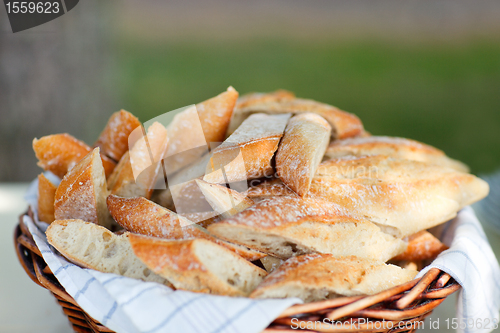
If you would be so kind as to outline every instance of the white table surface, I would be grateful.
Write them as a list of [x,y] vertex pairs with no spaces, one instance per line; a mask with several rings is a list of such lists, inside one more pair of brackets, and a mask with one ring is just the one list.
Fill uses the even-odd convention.
[[[17,183],[7,184],[0,184],[0,254],[2,265],[0,279],[0,332],[53,333],[71,332],[72,330],[60,307],[50,292],[31,281],[18,261],[14,250],[13,239],[13,232],[18,220],[18,216],[27,209],[23,197],[24,193],[28,187],[27,183]],[[442,324],[448,318],[455,318],[455,305],[456,293],[448,298],[434,311],[430,317],[434,322],[438,317]],[[500,254],[500,235],[490,230],[486,231],[498,259]],[[428,319],[422,332],[454,332],[445,329],[445,325],[441,324],[439,329],[429,329]]]

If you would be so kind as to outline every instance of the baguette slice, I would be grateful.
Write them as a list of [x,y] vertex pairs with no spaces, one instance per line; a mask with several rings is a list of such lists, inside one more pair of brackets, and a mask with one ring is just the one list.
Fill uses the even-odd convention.
[[117,223],[127,230],[132,232],[149,236],[174,240],[179,240],[199,238],[207,239],[227,248],[247,260],[251,261],[258,260],[266,255],[239,245],[230,243],[216,238],[208,232],[201,226],[142,197],[130,198],[123,198],[112,195],[110,195],[107,200],[109,210]]
[[47,179],[42,172],[38,177],[38,220],[51,224],[55,219],[54,214],[54,204],[55,198],[56,186]]
[[324,162],[320,165],[311,185],[308,197],[320,199],[335,203],[377,224],[398,237],[405,237],[445,222],[454,217],[459,210],[464,207],[484,198],[488,193],[489,187],[486,182],[472,175],[459,172],[449,168],[420,162],[393,158],[381,155],[360,157],[346,156],[346,157]]
[[[292,99],[288,98],[277,100],[260,101],[257,99],[253,102],[248,102],[236,111],[240,119],[245,119],[249,115],[255,113],[264,113],[273,114],[290,113],[294,114],[309,113],[315,113],[326,119],[332,127],[332,135],[334,139],[341,139],[363,135],[365,135],[364,129],[362,124],[358,117],[353,114],[343,111],[333,106],[311,100],[298,98]],[[238,126],[236,120],[232,126]]]
[[255,202],[257,202],[277,196],[297,196],[297,194],[293,191],[283,184],[282,180],[278,178],[271,178],[255,185],[251,182],[249,187],[243,194]]
[[271,161],[277,148],[282,136],[289,118],[291,114],[277,115],[255,114],[244,121],[238,129],[218,147],[214,150],[206,174],[203,179],[208,182],[220,184],[228,182],[246,181],[248,179],[253,179],[262,177],[273,172]]
[[[81,159],[92,151],[93,149],[81,141],[68,134],[64,133],[65,134],[57,134],[41,137],[43,138],[33,140],[33,148],[39,161],[37,164],[46,171],[50,171],[60,178],[63,178],[65,174],[75,166]],[[104,155],[101,155],[102,161],[106,176],[110,175],[114,168],[116,163]]]
[[[226,91],[217,96],[196,105],[196,108],[189,108],[176,115],[170,124],[167,128],[170,142],[166,155],[169,161],[168,166],[168,173],[172,174],[195,161],[208,151],[209,144],[223,141],[231,118],[236,101],[238,97],[238,93],[233,87],[229,87]],[[206,149],[194,149],[200,147],[206,147]]]
[[201,180],[196,180],[197,185],[198,185],[208,202],[216,212],[220,214],[224,218],[230,217],[255,204],[254,202],[238,192],[228,188],[215,184],[208,183]]
[[[117,167],[117,172],[111,175],[107,185],[111,188],[111,193],[123,197],[130,197],[141,196],[150,198],[154,189],[157,179],[161,172],[161,161],[168,143],[167,132],[165,128],[160,123],[156,122],[149,127],[146,135],[139,138],[128,153],[123,155]],[[140,128],[135,130],[142,130]]]
[[403,241],[383,232],[374,224],[362,218],[353,216],[340,206],[322,201],[292,197],[277,197],[272,199],[264,200],[232,217],[210,225],[207,229],[214,235],[225,240],[246,246],[282,259],[287,259],[293,256],[312,253],[329,253],[339,256],[355,255],[362,257],[385,261],[406,250],[406,245]]
[[405,159],[439,165],[445,167],[449,167],[461,172],[469,172],[469,168],[461,162],[452,159],[446,156],[444,152],[431,146],[421,143],[417,141],[403,138],[380,136],[371,136],[367,137],[350,138],[343,140],[338,140],[331,143],[327,149],[325,155],[325,159],[334,159],[349,155],[357,156],[378,155],[384,155],[392,157]]
[[424,230],[412,235],[411,235],[405,239],[408,243],[408,246],[405,252],[393,258],[392,260],[401,261],[407,261],[414,262],[423,260],[432,259],[436,257],[444,250],[448,249],[448,247],[442,243],[435,237],[427,231]]
[[142,126],[137,118],[130,113],[122,109],[121,111],[115,112],[109,119],[107,124],[94,145],[96,147],[100,147],[102,153],[107,156],[118,162],[128,149],[129,150],[128,142],[129,136],[135,128]]
[[138,235],[130,235],[130,243],[135,254],[151,269],[171,282],[176,288],[190,291],[230,296],[247,296],[262,280],[267,275],[265,271],[243,259],[227,249],[205,239],[182,240],[178,241],[166,240]]
[[109,229],[113,228],[114,223],[110,216],[106,206],[106,198],[108,194],[106,186],[106,180],[99,152],[99,148],[96,148],[86,156],[74,167],[66,174],[57,188],[55,193],[54,212],[55,219],[59,220],[74,219],[80,219],[89,222],[101,225]]
[[156,274],[144,265],[141,260],[134,255],[129,240],[130,234],[126,233],[121,235],[116,235],[103,227],[77,219],[72,219],[68,220],[57,220],[52,223],[46,231],[47,239],[49,243],[53,246],[65,257],[70,261],[82,267],[92,269],[106,273],[112,273],[149,282],[155,282],[172,287],[168,280]]
[[290,259],[265,278],[258,288],[251,293],[250,298],[281,298],[296,297],[300,298],[305,302],[317,301],[345,296],[372,295],[395,286],[402,284],[411,280],[417,275],[417,271],[403,269],[397,266],[384,264],[383,262],[359,258],[354,256],[338,257],[328,254],[310,254]]
[[305,113],[292,117],[288,124],[276,154],[276,168],[279,176],[285,184],[299,195],[303,197],[308,191],[317,168],[321,162],[324,154],[329,142],[331,133],[331,127],[325,119],[318,115],[311,113]]

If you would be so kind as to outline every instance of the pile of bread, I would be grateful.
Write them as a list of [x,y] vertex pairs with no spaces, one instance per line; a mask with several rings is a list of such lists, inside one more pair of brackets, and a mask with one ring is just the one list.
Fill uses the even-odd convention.
[[[38,178],[38,219],[50,224],[46,232],[49,243],[69,260],[83,267],[167,285],[173,288],[221,295],[272,298],[298,297],[307,302],[337,297],[373,294],[413,279],[421,267],[447,248],[427,230],[450,220],[462,208],[485,197],[489,190],[487,183],[469,173],[465,165],[448,157],[440,150],[409,139],[371,136],[356,116],[329,105],[296,97],[291,92],[253,93],[238,97],[238,92],[231,87],[223,93],[177,114],[168,126],[157,122],[144,129],[136,117],[123,110],[112,115],[93,148],[67,134],[48,135],[32,142],[40,167],[62,179],[57,187],[42,174]],[[222,142],[204,150],[187,149],[200,126],[206,143]],[[245,185],[240,192],[233,184]]]

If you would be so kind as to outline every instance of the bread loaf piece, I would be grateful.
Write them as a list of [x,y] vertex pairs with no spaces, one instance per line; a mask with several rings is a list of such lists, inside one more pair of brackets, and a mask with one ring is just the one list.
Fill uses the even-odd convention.
[[55,198],[56,186],[47,179],[42,172],[38,177],[38,219],[49,224],[55,220],[54,213],[54,204]]
[[351,155],[355,156],[378,155],[384,155],[392,157],[424,162],[452,168],[461,172],[469,172],[469,168],[461,162],[452,159],[446,156],[444,152],[431,146],[421,143],[417,141],[403,138],[382,136],[370,136],[366,137],[350,138],[343,140],[337,140],[332,142],[327,149],[325,155],[326,160],[334,159]]
[[272,273],[275,270],[285,262],[286,261],[273,256],[267,255],[267,256],[261,259],[260,260],[265,269],[268,273]]
[[416,271],[403,269],[393,265],[387,265],[382,262],[350,256],[346,257],[338,257],[328,254],[310,254],[289,259],[276,270],[265,278],[263,282],[251,293],[250,298],[280,298],[297,297],[306,302],[318,301],[346,296],[371,295],[412,280],[418,272]]
[[74,219],[80,219],[89,222],[101,225],[109,229],[113,228],[114,223],[109,214],[106,204],[106,198],[108,194],[106,186],[106,180],[99,152],[99,148],[96,148],[86,156],[74,167],[66,174],[57,188],[55,193],[54,212],[55,219],[59,220]]
[[247,296],[261,281],[267,273],[263,270],[243,259],[227,249],[205,239],[180,240],[174,241],[148,237],[139,235],[130,235],[130,243],[135,254],[151,269],[171,282],[176,288],[190,291],[230,296]]
[[277,196],[297,196],[297,194],[293,191],[283,184],[282,180],[278,178],[269,178],[259,183],[255,184],[251,181],[249,187],[243,194],[255,202],[257,202]]
[[414,262],[424,260],[433,259],[443,251],[449,248],[442,243],[435,237],[427,231],[424,230],[409,236],[403,239],[408,242],[408,246],[405,252],[393,258],[392,260],[401,261],[407,261]]
[[46,231],[47,239],[49,243],[53,246],[65,257],[70,261],[82,267],[92,269],[106,273],[112,273],[149,282],[155,282],[166,285],[170,287],[172,286],[166,279],[156,274],[144,265],[140,259],[135,256],[132,250],[128,239],[130,234],[126,233],[118,236],[114,234],[105,228],[77,219],[69,220],[57,220],[52,223]]
[[215,184],[208,183],[201,180],[195,180],[207,200],[214,210],[224,218],[228,218],[245,209],[252,206],[254,202],[243,195],[233,190],[226,187]]
[[312,182],[308,197],[322,199],[339,205],[358,215],[363,216],[398,237],[405,237],[447,221],[455,216],[458,210],[483,198],[488,194],[489,188],[486,182],[472,175],[459,172],[449,168],[420,162],[393,158],[381,155],[373,156],[357,157],[349,156],[324,162],[320,165]]
[[278,197],[262,201],[230,218],[210,225],[207,230],[218,237],[284,259],[299,255],[311,253],[330,253],[337,256],[356,255],[362,257],[385,261],[404,251],[407,245],[401,240],[382,232],[379,227],[368,221],[350,214],[344,209],[337,205],[322,201],[292,197]]
[[206,174],[203,179],[208,182],[220,184],[258,178],[273,174],[274,171],[271,162],[287,124],[290,114],[278,115],[254,114],[244,121],[238,129],[219,146],[214,150]]
[[320,116],[312,113],[303,113],[291,118],[285,130],[285,133],[280,143],[276,156],[276,169],[279,177],[287,186],[301,196],[304,196],[308,191],[313,177],[319,164],[321,163],[325,151],[330,140],[331,128],[327,121]]

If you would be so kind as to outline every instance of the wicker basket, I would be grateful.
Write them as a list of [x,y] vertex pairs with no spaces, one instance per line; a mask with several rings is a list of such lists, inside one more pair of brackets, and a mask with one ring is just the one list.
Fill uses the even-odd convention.
[[[272,322],[264,332],[296,332],[298,327],[305,327],[304,332],[413,332],[418,326],[415,322],[420,322],[450,295],[460,289],[460,285],[447,274],[438,269],[432,268],[420,280],[414,280],[387,290],[375,295],[363,297],[347,297],[293,306],[284,311],[279,317]],[[29,231],[22,221],[24,214],[20,218],[20,222],[14,233],[14,240],[17,256],[25,271],[34,282],[50,291],[62,307],[65,314],[76,332],[114,332],[89,316],[61,286],[43,259]],[[307,329],[308,323],[316,323],[314,329]],[[33,218],[31,211],[25,213]],[[323,325],[317,324],[324,321]]]

